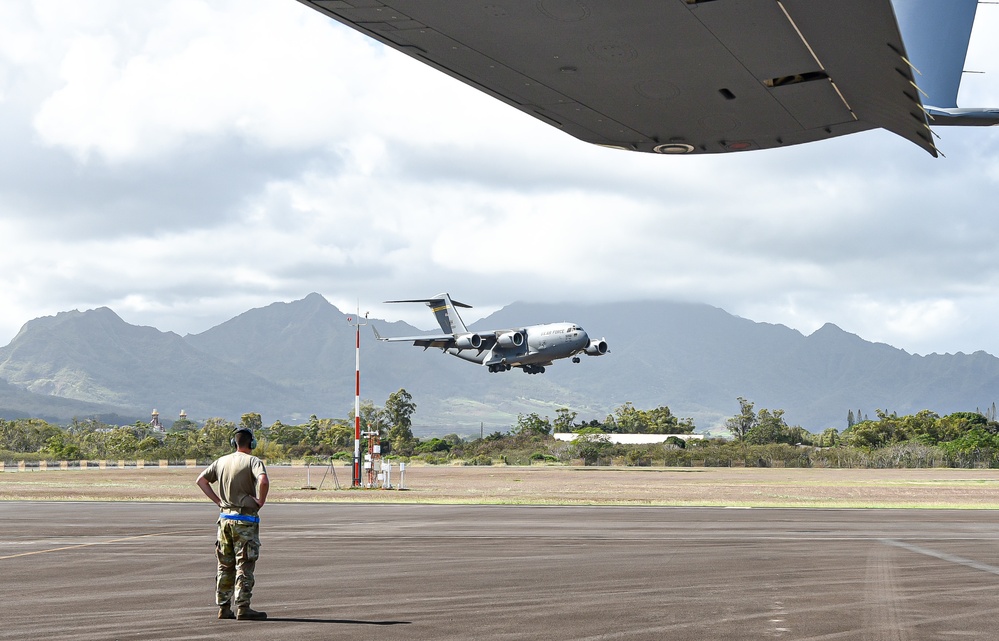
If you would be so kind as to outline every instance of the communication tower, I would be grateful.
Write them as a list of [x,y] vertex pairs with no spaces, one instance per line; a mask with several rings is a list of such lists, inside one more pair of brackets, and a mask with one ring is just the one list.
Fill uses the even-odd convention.
[[[359,308],[358,313],[355,317],[347,317],[347,322],[356,328],[355,369],[355,435],[353,461],[352,488],[362,487],[360,445],[361,435],[360,420],[360,327],[367,324],[359,319]],[[364,317],[366,322],[368,315],[367,311]]]

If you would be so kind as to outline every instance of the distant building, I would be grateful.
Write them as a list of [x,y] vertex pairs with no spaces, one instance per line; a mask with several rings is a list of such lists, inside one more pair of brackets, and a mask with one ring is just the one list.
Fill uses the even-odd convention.
[[153,409],[151,417],[150,426],[154,431],[165,432],[165,428],[164,428],[159,419],[159,414],[157,410]]
[[[693,440],[700,440],[706,437],[702,434],[631,434],[608,433],[600,435],[607,437],[609,442],[613,444],[655,444],[665,442],[668,438],[673,437],[686,441]],[[561,441],[572,441],[581,435],[574,433],[554,433],[554,439]]]

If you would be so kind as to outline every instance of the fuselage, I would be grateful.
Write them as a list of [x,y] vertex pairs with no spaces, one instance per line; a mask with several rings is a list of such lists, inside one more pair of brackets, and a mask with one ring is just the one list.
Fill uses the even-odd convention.
[[570,357],[584,351],[589,343],[589,338],[586,332],[576,324],[563,322],[529,326],[521,329],[501,330],[497,334],[520,331],[524,336],[524,342],[519,346],[503,347],[497,344],[488,349],[461,348],[447,348],[446,352],[465,360],[481,364],[501,363],[511,366],[550,364],[553,360]]

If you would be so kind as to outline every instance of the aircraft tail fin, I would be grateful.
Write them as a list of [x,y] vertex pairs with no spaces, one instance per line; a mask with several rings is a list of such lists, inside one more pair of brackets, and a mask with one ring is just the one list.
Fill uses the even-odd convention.
[[898,24],[910,62],[915,69],[916,83],[922,93],[920,97],[925,106],[943,109],[953,109],[957,107],[957,97],[962,77],[972,30],[979,0],[892,0]]
[[467,329],[457,312],[455,307],[472,308],[469,305],[452,300],[446,292],[429,299],[420,299],[389,301],[385,303],[425,303],[433,312],[442,331],[447,334],[467,333]]

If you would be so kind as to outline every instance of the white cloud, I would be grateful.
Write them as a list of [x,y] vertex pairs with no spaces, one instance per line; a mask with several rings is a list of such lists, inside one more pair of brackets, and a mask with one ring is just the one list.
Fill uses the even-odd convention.
[[[157,4],[155,9],[136,4],[121,8],[125,27],[108,29],[119,21],[85,21],[69,39],[58,70],[62,85],[43,102],[35,119],[35,127],[46,144],[68,149],[81,160],[96,154],[113,164],[146,159],[177,151],[197,138],[233,135],[273,149],[322,148],[332,144],[353,146],[361,161],[383,137],[401,137],[409,144],[430,143],[473,145],[480,143],[474,119],[461,118],[461,98],[447,130],[427,126],[450,94],[474,101],[477,109],[488,111],[509,109],[442,75],[426,73],[422,66],[395,52],[388,51],[307,8],[289,3],[233,1],[210,2],[184,1]],[[385,86],[397,96],[413,96],[412,100],[386,97]]]
[[334,29],[305,9],[278,3],[227,2],[199,2],[188,0],[151,6],[133,4],[122,9],[122,29],[108,29],[118,21],[83,23],[68,43],[59,70],[62,86],[43,102],[34,123],[46,144],[65,147],[83,159],[95,153],[116,164],[175,151],[197,137],[235,135],[276,149],[319,146],[349,130],[352,107],[348,79],[350,70],[379,65],[380,51],[356,44],[360,36]]

